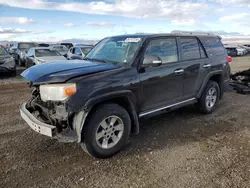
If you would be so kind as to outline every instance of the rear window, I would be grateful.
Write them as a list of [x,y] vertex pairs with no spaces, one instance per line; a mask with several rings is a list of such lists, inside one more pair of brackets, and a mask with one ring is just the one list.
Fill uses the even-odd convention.
[[32,47],[36,47],[36,44],[34,43],[19,43],[18,46],[19,49],[27,49],[25,50],[32,48]]
[[182,56],[182,60],[192,60],[196,59],[205,58],[205,53],[199,42],[196,38],[184,37],[180,37],[180,41]]
[[36,49],[35,52],[36,57],[51,56],[60,56],[60,55],[57,51],[48,49]]
[[203,43],[204,47],[208,52],[218,56],[226,54],[225,53],[225,49],[221,41],[218,37],[207,37],[204,41],[203,39]]
[[93,48],[89,47],[82,47],[81,49],[84,54],[84,55],[88,54],[88,52]]

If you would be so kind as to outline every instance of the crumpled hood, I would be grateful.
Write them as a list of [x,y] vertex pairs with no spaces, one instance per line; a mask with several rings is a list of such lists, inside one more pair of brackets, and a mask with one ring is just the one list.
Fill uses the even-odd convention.
[[67,61],[63,61],[51,63],[46,63],[38,65],[33,66],[24,71],[21,75],[22,76],[26,79],[31,81],[33,84],[54,83],[60,83],[65,82],[70,79],[76,77],[99,72],[110,70],[120,68],[120,66],[115,65],[89,61],[81,60],[65,60]]
[[45,62],[51,62],[65,60],[67,59],[63,56],[44,56],[42,57],[37,57],[37,59]]

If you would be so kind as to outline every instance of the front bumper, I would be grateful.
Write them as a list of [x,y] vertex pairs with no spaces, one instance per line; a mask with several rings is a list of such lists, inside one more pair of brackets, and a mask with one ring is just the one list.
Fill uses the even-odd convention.
[[34,131],[39,133],[43,135],[45,135],[51,137],[55,137],[57,133],[56,128],[56,126],[51,125],[44,123],[40,121],[29,112],[26,108],[26,103],[22,103],[20,107],[20,112],[21,116],[26,122]]

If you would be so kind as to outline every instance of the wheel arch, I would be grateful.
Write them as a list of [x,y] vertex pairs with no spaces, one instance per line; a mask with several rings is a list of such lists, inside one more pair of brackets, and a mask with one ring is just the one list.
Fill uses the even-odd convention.
[[87,101],[83,110],[77,113],[73,121],[73,128],[76,130],[78,138],[78,142],[80,142],[85,138],[82,138],[82,132],[84,129],[84,125],[88,122],[92,115],[98,107],[98,106],[102,105],[106,103],[114,103],[119,105],[125,109],[126,109],[130,117],[131,121],[131,133],[136,135],[139,134],[139,123],[137,111],[137,106],[133,104],[136,104],[136,99],[132,92],[127,90],[123,90],[125,91],[112,92],[101,96],[94,97],[90,99]]
[[204,90],[207,84],[210,80],[214,81],[218,83],[220,88],[220,98],[222,98],[223,94],[223,86],[222,88],[223,82],[223,71],[221,70],[217,70],[219,71],[215,71],[208,74],[204,80],[200,89],[199,90],[198,94],[197,95],[198,100],[201,97]]

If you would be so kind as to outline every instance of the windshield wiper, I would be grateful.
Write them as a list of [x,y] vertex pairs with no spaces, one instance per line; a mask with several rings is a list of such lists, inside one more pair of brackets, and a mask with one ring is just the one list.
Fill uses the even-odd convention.
[[105,60],[101,59],[91,58],[84,58],[83,60],[97,61],[100,62],[107,63],[108,65],[109,62]]

